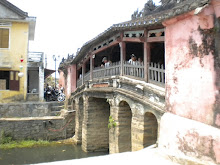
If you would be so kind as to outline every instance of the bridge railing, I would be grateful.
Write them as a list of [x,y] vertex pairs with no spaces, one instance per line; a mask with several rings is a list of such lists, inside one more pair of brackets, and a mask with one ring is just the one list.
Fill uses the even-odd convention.
[[149,64],[148,71],[148,79],[149,83],[157,84],[161,86],[164,86],[165,82],[165,69],[163,63],[162,65],[154,63],[149,63],[148,66]]
[[89,81],[90,79],[90,71],[86,73],[84,77],[84,81]]
[[[164,86],[165,84],[165,70],[164,65],[162,65],[155,63],[149,63],[148,66],[148,82],[154,84],[165,87]],[[121,74],[121,63],[119,62],[115,62],[117,63],[113,63],[107,67],[97,67],[93,69],[92,75],[93,79],[104,78],[106,77],[117,76]],[[141,79],[144,79],[144,65],[143,63],[139,63],[131,64],[132,63],[125,62],[123,65],[124,71],[124,75],[133,77]],[[78,87],[81,86],[84,81],[89,81],[91,72],[89,70],[84,76],[83,81],[80,77],[77,81],[77,85]]]
[[113,76],[120,75],[120,62],[116,62],[109,65],[110,66],[102,67],[98,67],[94,68],[93,73],[93,78],[100,78]]
[[140,78],[144,78],[144,67],[143,63],[138,63],[138,62],[134,64],[128,63],[130,62],[125,62],[124,65],[124,74],[126,75]]
[[82,78],[79,78],[77,81],[77,87],[81,86],[82,84]]

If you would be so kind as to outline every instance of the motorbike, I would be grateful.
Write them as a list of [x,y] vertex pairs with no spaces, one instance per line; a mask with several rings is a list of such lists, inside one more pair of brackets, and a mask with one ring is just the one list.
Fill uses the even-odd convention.
[[50,87],[46,89],[45,93],[45,97],[46,101],[57,101],[61,102],[65,100],[65,94],[61,91],[63,90],[59,91],[58,89],[53,89]]

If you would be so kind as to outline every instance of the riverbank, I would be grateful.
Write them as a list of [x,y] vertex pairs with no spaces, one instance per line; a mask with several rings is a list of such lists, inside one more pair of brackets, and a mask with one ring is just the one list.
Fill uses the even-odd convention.
[[3,135],[2,133],[0,142],[1,146],[0,144],[0,149],[6,149],[4,150],[8,149],[21,148],[30,148],[34,147],[49,146],[63,144],[70,144],[74,145],[75,144],[73,140],[71,139],[72,138],[63,140],[55,141],[40,140],[34,141],[36,140],[27,140],[15,141],[11,139],[13,138]]

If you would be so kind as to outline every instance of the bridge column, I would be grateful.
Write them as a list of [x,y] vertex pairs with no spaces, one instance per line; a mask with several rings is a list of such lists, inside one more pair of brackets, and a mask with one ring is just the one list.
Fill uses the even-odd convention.
[[84,111],[84,115],[82,131],[82,147],[83,151],[87,152],[94,151],[108,151],[109,147],[109,136],[108,123],[110,112],[110,106],[106,99],[101,98],[87,97],[86,96]]
[[109,129],[109,153],[111,154],[115,153],[119,153],[118,140],[119,134],[118,119],[118,114],[119,108],[116,103],[114,99],[110,99],[109,101],[110,107],[110,114],[116,123],[116,127],[113,127]]
[[84,104],[83,97],[79,97],[81,98],[75,100],[75,107],[76,111],[75,122],[75,131],[74,140],[77,144],[81,144],[82,142],[82,124],[83,118]]
[[147,42],[147,38],[148,32],[146,28],[144,31],[145,40],[144,45],[144,78],[147,83],[148,81],[148,67],[149,67],[148,65],[150,61],[150,43]]
[[144,119],[143,115],[137,114],[133,114],[132,121],[132,132],[131,130],[132,134],[132,151],[136,151],[140,150],[144,148],[143,144],[144,136]]
[[121,71],[120,75],[123,76],[124,74],[124,63],[126,59],[126,43],[122,41],[122,42],[119,43],[120,49],[120,57],[121,67]]

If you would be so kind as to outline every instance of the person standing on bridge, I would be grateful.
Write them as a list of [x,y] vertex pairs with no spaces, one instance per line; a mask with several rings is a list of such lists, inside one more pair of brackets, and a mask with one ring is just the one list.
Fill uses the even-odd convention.
[[102,63],[101,67],[109,67],[111,63],[111,61],[108,61],[107,57],[105,57],[102,59]]

